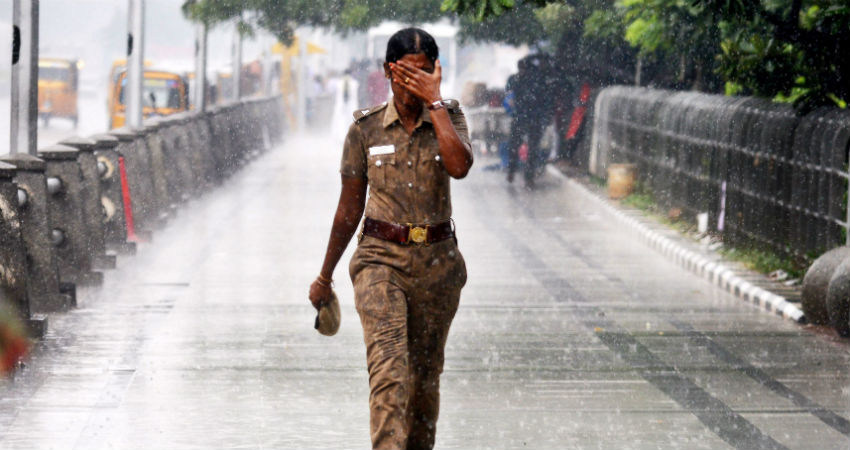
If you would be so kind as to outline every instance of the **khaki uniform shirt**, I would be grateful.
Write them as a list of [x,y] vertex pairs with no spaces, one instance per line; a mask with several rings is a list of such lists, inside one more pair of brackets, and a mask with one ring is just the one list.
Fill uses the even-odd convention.
[[[365,211],[366,216],[376,220],[406,224],[436,224],[450,219],[452,211],[450,196],[450,178],[441,161],[438,142],[428,109],[424,107],[412,135],[408,135],[401,123],[396,109],[391,99],[388,103],[354,112],[355,122],[351,125],[345,141],[340,172],[343,176],[358,177],[367,180],[369,187],[369,196]],[[447,101],[447,108],[453,125],[463,144],[469,149],[470,143],[465,118],[456,101]]]

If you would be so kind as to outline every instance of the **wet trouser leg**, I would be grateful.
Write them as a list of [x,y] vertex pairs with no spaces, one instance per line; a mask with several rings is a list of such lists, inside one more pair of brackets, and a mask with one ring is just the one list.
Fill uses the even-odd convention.
[[367,353],[367,362],[370,384],[370,433],[374,449],[391,450],[405,449],[409,427],[407,413],[409,402],[409,367],[407,324],[407,297],[400,288],[385,278],[369,283],[365,281],[355,284],[356,305],[362,324]]
[[457,309],[460,289],[432,293],[414,292],[415,297],[409,298],[399,287],[388,281],[379,281],[357,292],[366,296],[358,305],[367,349],[367,364],[370,377],[370,414],[371,435],[374,449],[433,449],[439,408],[439,380],[444,361],[444,350],[451,322]]
[[[356,306],[361,319],[367,351],[367,363],[370,381],[370,420],[373,449],[433,449],[439,405],[439,378],[443,368],[445,344],[451,323],[458,306],[461,289],[466,282],[466,267],[454,241],[444,241],[427,247],[405,248],[401,258],[393,254],[394,247],[382,249],[372,238],[365,238],[352,259],[352,278],[354,282]],[[376,263],[386,258],[393,266]],[[407,259],[409,264],[397,264]],[[412,270],[398,270],[406,266]]]
[[410,354],[410,372],[411,396],[408,414],[410,429],[407,446],[407,450],[429,450],[433,448],[436,434],[436,427],[439,411],[439,385],[444,363],[444,351],[450,326],[457,308],[460,293],[459,289],[435,292],[416,289],[418,296],[409,302],[408,346]]
[[529,124],[526,128],[528,135],[528,156],[525,168],[525,177],[526,181],[534,179],[536,169],[541,166],[540,143],[544,128],[537,124]]
[[508,160],[508,168],[509,178],[512,178],[513,173],[515,173],[519,162],[519,149],[522,143],[523,134],[523,130],[517,119],[514,119],[511,124],[508,146],[509,157]]

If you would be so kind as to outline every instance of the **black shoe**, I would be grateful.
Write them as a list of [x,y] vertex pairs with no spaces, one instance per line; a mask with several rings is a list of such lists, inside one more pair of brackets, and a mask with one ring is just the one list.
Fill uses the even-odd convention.
[[526,178],[525,181],[525,187],[526,189],[531,190],[535,188],[535,182],[533,178]]
[[507,182],[509,183],[513,183],[514,179],[514,172],[511,170],[509,170],[507,174]]

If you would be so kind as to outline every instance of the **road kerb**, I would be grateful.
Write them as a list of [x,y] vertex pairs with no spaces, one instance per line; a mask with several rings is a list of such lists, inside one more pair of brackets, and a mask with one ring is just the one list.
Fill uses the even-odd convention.
[[799,323],[805,323],[803,311],[785,298],[749,282],[721,263],[708,261],[701,256],[687,249],[678,243],[658,233],[636,219],[629,216],[606,200],[592,192],[580,183],[568,177],[552,166],[547,166],[548,172],[564,180],[569,188],[576,190],[599,205],[617,220],[636,231],[647,244],[655,250],[672,259],[675,263],[689,271],[708,280],[722,289],[769,312]]

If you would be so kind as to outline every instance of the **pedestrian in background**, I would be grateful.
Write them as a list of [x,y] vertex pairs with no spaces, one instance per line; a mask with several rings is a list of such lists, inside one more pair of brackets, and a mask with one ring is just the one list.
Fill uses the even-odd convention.
[[332,134],[340,140],[344,138],[347,127],[350,121],[348,114],[359,106],[358,101],[357,93],[359,89],[359,83],[353,78],[350,69],[345,71],[341,77],[336,82],[334,88],[334,107],[331,122]]
[[514,113],[510,131],[510,138],[508,146],[509,155],[507,181],[512,183],[520,161],[520,148],[524,142],[527,147],[524,175],[526,188],[533,188],[537,170],[543,167],[545,157],[540,150],[540,142],[545,128],[552,121],[552,108],[554,104],[552,97],[553,90],[551,65],[546,55],[534,54],[520,59],[518,63],[518,73],[509,78],[505,91],[513,94],[513,109]]
[[406,28],[391,36],[387,45],[384,73],[391,81],[392,97],[388,103],[356,111],[344,145],[341,167],[342,189],[325,257],[319,276],[311,285],[309,298],[317,309],[331,299],[331,277],[365,210],[365,221],[349,269],[355,292],[355,303],[363,328],[370,382],[371,440],[374,449],[433,449],[439,406],[439,380],[443,367],[445,342],[467,277],[465,264],[457,245],[451,214],[450,178],[463,179],[471,168],[473,158],[465,118],[456,101],[444,101],[440,94],[441,70],[436,42],[424,29]]

